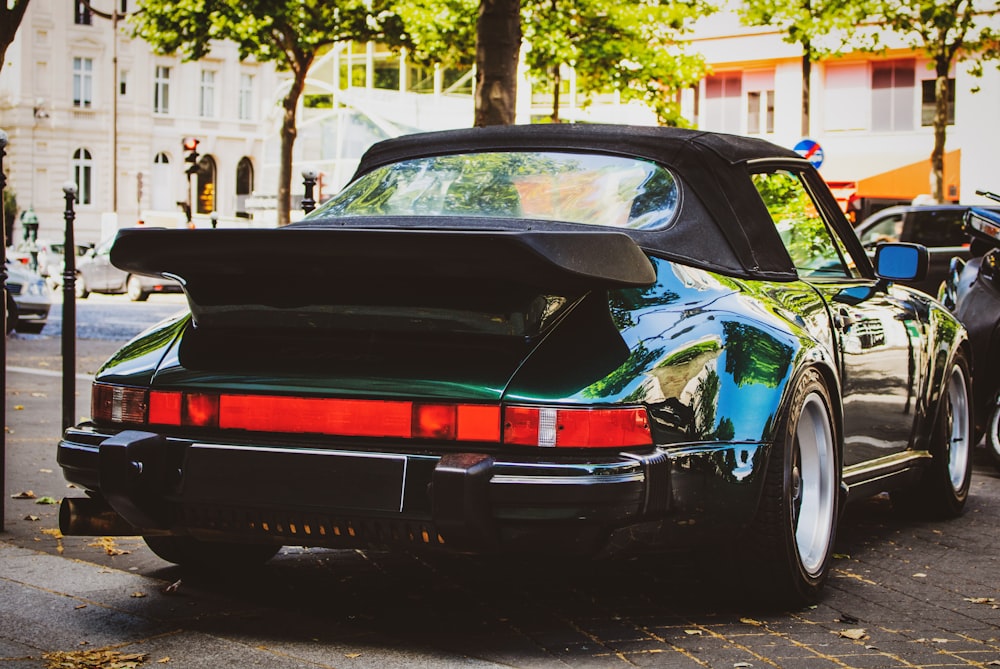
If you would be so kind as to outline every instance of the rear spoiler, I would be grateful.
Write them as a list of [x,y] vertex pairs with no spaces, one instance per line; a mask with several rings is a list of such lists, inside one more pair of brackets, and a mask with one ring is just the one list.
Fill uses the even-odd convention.
[[155,230],[137,228],[120,230],[111,249],[110,262],[127,272],[180,280],[194,311],[196,306],[265,305],[279,308],[335,303],[373,286],[454,286],[456,290],[473,290],[473,285],[513,285],[558,295],[580,294],[591,289],[647,286],[655,282],[655,271],[649,259],[628,235],[615,231],[522,231],[355,228],[322,228]]

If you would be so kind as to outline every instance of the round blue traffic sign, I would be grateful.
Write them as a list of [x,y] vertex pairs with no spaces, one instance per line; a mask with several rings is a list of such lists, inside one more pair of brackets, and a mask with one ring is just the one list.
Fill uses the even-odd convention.
[[809,139],[802,139],[794,146],[793,150],[806,159],[817,169],[822,165],[824,158],[824,153],[822,148],[816,141]]

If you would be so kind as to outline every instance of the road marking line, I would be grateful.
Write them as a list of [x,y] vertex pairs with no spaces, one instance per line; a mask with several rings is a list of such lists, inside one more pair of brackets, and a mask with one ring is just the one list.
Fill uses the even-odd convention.
[[[14,366],[6,366],[6,371],[10,372],[30,374],[53,377],[62,377],[62,371],[43,370],[39,369]],[[75,378],[79,380],[88,381],[92,381],[94,377],[92,375],[82,374],[76,374]]]

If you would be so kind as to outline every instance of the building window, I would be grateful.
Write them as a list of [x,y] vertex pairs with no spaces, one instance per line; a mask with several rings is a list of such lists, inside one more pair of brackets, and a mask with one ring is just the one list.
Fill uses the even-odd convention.
[[872,63],[872,131],[905,131],[914,129],[915,77],[915,61],[911,59],[879,62]]
[[129,74],[128,70],[122,70],[119,75],[119,96],[127,96]]
[[200,116],[206,118],[215,118],[215,71],[211,70],[201,70],[200,100]]
[[157,66],[155,69],[154,84],[154,113],[165,114],[169,114],[169,95],[171,68],[166,66]]
[[[934,118],[936,111],[935,91],[936,79],[928,79],[921,82],[922,88],[921,121],[921,126],[932,126],[934,122]],[[947,100],[948,98],[947,121],[947,125],[954,125],[955,113],[955,78],[949,78],[947,83],[948,87]]]
[[774,90],[765,90],[763,91],[749,91],[747,95],[748,105],[747,128],[748,134],[759,134],[763,133],[774,134]]
[[93,99],[93,59],[81,57],[74,57],[73,62],[73,106],[79,108],[91,108]]
[[871,88],[871,74],[868,62],[855,63],[826,63],[823,68],[825,75],[825,82],[823,94],[823,113],[824,129],[828,131],[867,131],[871,125],[869,117]]
[[707,77],[705,81],[705,102],[703,110],[703,118],[707,129],[725,132],[740,132],[741,116],[742,84],[742,73],[735,73]]
[[201,157],[198,163],[198,171],[196,177],[196,199],[195,206],[197,214],[209,214],[216,210],[216,163],[211,156],[206,155]]
[[75,182],[77,189],[77,198],[76,202],[81,205],[88,205],[92,203],[92,168],[93,166],[91,154],[87,149],[79,148],[73,153],[72,168]]
[[249,158],[243,157],[239,162],[236,169],[236,194],[237,198],[236,217],[249,218],[250,214],[246,210],[246,200],[252,195],[254,184],[254,172],[252,163]]
[[74,23],[77,25],[91,25],[92,21],[92,14],[86,2],[82,0],[74,0]]
[[254,77],[252,74],[241,74],[240,85],[238,109],[238,118],[241,120],[253,120],[253,103]]

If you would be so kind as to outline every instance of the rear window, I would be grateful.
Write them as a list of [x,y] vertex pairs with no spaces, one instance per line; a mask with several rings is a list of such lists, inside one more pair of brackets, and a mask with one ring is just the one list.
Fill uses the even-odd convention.
[[669,170],[653,162],[617,156],[554,152],[485,152],[431,157],[403,161],[376,169],[353,182],[309,218],[368,216],[444,216],[537,219],[621,228],[650,230],[668,226],[675,216],[680,199],[677,181]]

